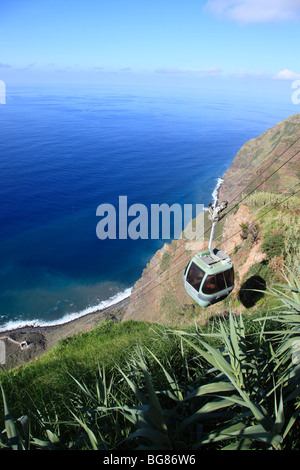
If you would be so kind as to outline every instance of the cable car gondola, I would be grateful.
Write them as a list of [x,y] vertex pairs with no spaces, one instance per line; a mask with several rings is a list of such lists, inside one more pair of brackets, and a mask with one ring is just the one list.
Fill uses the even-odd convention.
[[212,244],[215,227],[220,218],[219,213],[227,207],[227,201],[225,201],[219,206],[216,201],[215,205],[210,204],[209,209],[209,218],[213,221],[212,226],[208,249],[195,255],[186,267],[183,277],[184,286],[187,293],[202,307],[206,307],[219,301],[224,299],[234,289],[234,270],[232,260],[224,253],[217,249],[212,249]]

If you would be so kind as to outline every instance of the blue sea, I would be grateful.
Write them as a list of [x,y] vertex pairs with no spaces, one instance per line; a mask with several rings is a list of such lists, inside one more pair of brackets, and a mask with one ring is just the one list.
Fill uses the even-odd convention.
[[100,240],[96,235],[96,226],[100,219],[96,215],[97,206],[107,203],[118,207],[119,196],[127,196],[129,205],[139,202],[149,208],[151,204],[209,204],[218,180],[224,173],[243,144],[298,111],[288,100],[268,99],[267,104],[262,95],[196,90],[190,90],[162,87],[88,86],[8,86],[5,105],[0,106],[0,330],[13,328],[27,324],[42,325],[58,324],[106,306],[126,297],[153,255],[167,240]]

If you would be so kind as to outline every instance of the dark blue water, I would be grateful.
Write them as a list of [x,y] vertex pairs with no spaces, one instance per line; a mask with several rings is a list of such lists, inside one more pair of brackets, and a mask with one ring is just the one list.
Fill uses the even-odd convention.
[[0,329],[30,322],[55,323],[92,310],[110,300],[126,294],[154,253],[167,240],[99,240],[96,235],[96,208],[103,203],[110,203],[117,207],[119,195],[128,196],[128,205],[139,203],[146,205],[167,203],[208,204],[219,177],[225,172],[238,150],[244,143],[294,113],[290,105],[270,101],[267,107],[252,97],[200,92],[194,93],[182,90],[118,88],[52,87],[21,87],[7,90],[6,105],[0,105],[0,176]]

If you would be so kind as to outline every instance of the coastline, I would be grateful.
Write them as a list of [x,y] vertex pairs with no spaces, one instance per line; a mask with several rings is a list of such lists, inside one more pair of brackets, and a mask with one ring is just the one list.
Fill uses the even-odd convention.
[[[123,317],[130,302],[131,287],[106,301],[102,301],[98,306],[88,308],[84,311],[67,315],[57,322],[47,323],[29,322],[28,324],[20,325],[10,328],[9,325],[0,330],[0,341],[5,342],[6,358],[4,365],[8,368],[25,363],[36,358],[56,345],[58,341],[70,336],[90,330],[97,324],[105,320],[111,320],[117,322],[122,321]],[[215,203],[218,199],[221,187],[224,181],[223,177],[218,177],[216,185],[212,193],[213,203]],[[28,348],[24,349],[19,348],[22,342],[28,343]]]
[[214,205],[218,200],[220,192],[221,187],[224,182],[224,178],[223,177],[219,177],[217,181],[217,184],[212,194],[213,200]]
[[[11,329],[4,330],[0,332],[0,340],[5,346],[5,354],[4,361],[0,362],[0,366],[6,369],[25,364],[41,355],[56,345],[58,341],[70,336],[85,332],[91,329],[103,320],[110,320],[117,322],[122,321],[123,316],[130,301],[130,295],[117,302],[103,308],[69,320],[61,323],[50,325],[26,325]],[[21,343],[26,342],[27,347],[21,349]]]
[[49,327],[62,325],[78,319],[84,316],[106,310],[107,308],[115,306],[128,297],[130,297],[132,288],[131,287],[122,291],[106,300],[102,300],[98,305],[88,307],[81,311],[68,313],[63,316],[58,320],[50,321],[49,322],[36,319],[37,320],[22,321],[24,322],[16,321],[8,322],[1,326],[0,327],[0,338],[3,333],[9,331],[13,331],[18,330],[22,328],[33,327]]

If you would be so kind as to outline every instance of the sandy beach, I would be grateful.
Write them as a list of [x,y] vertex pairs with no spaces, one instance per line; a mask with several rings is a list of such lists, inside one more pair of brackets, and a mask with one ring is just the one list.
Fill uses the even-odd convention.
[[119,302],[100,310],[82,316],[65,323],[49,326],[26,326],[10,330],[0,331],[0,340],[5,350],[5,357],[2,357],[2,362],[0,366],[6,369],[27,363],[29,361],[36,358],[56,345],[59,340],[91,329],[98,323],[104,320],[111,320],[117,322],[122,321],[123,316],[130,301],[130,296]]

